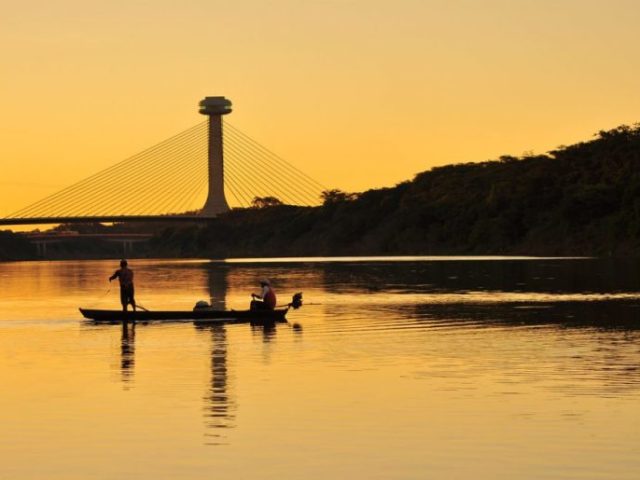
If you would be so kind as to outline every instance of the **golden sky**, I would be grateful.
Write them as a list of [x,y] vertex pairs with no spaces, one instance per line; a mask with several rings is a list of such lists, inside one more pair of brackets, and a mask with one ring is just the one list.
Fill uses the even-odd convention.
[[640,97],[637,92],[640,75],[640,3],[636,0],[431,0],[216,1],[122,0],[103,1],[69,0],[1,1],[0,141],[0,217],[129,156],[203,120],[197,112],[197,102],[206,95],[225,95],[234,102],[234,112],[226,119],[328,187],[354,191],[395,184],[435,165],[492,159],[502,154],[539,153],[589,137],[599,130],[640,120]]

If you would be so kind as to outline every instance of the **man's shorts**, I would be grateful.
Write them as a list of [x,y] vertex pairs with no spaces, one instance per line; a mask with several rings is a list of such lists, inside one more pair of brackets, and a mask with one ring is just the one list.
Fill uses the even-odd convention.
[[134,293],[134,288],[132,284],[131,286],[125,287],[121,287],[120,292],[121,303],[123,306],[129,304],[133,305],[135,304]]

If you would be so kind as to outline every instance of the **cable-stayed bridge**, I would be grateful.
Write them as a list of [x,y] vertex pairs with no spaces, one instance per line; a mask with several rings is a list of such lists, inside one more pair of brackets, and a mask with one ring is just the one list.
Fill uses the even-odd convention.
[[141,152],[45,198],[0,219],[0,225],[26,225],[72,223],[146,221],[160,222],[192,221],[205,221],[227,211],[232,207],[250,207],[257,201],[308,206],[317,205],[325,187],[226,121],[221,117],[231,112],[231,102],[223,97],[206,97],[200,104],[200,110],[208,119]]

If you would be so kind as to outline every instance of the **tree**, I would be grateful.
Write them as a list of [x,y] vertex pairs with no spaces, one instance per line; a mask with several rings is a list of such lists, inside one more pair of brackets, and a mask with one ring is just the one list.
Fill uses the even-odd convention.
[[321,193],[321,199],[323,200],[323,204],[326,205],[335,204],[341,202],[352,201],[358,198],[358,194],[354,193],[348,193],[338,189],[332,189],[330,190],[326,190]]
[[269,196],[261,197],[256,196],[252,201],[252,208],[265,208],[283,205],[283,202],[277,198],[273,196]]

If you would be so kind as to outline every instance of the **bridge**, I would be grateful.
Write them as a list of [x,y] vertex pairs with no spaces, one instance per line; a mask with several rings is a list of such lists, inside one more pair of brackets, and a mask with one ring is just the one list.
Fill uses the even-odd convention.
[[83,233],[72,231],[54,231],[52,232],[37,232],[27,233],[25,236],[31,243],[36,245],[38,255],[44,257],[47,253],[47,246],[51,244],[61,243],[80,239],[97,240],[109,242],[120,243],[122,246],[124,256],[129,256],[133,251],[133,244],[148,241],[154,235],[146,233]]
[[199,112],[209,118],[204,121],[110,167],[0,219],[0,225],[24,225],[111,222],[199,222],[208,221],[233,208],[248,208],[260,202],[307,206],[318,205],[322,191],[326,188],[296,167],[283,159],[222,118],[232,112],[232,103],[224,97],[206,97],[199,104]]

